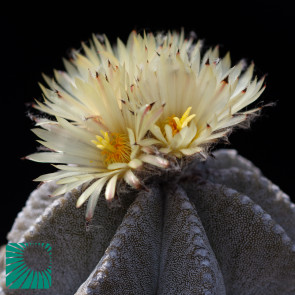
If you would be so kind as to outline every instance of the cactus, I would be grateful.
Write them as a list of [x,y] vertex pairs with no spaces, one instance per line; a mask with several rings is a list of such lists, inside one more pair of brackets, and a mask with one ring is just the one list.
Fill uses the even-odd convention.
[[[264,177],[258,168],[232,150],[219,150],[214,153],[215,158],[209,158],[205,162],[193,161],[183,172],[176,176],[154,179],[147,186],[148,190],[137,191],[133,190],[126,191],[119,196],[120,206],[111,208],[102,196],[98,201],[92,223],[85,229],[85,204],[77,210],[75,204],[82,188],[77,189],[57,198],[47,198],[56,188],[54,181],[44,184],[32,193],[22,211],[17,217],[8,238],[9,242],[44,242],[52,244],[52,286],[46,290],[29,290],[31,294],[78,294],[237,294],[241,295],[252,294],[295,294],[295,206],[279,188]],[[26,294],[25,290],[17,289],[13,290],[5,287],[4,255],[1,255],[1,281],[0,294]]]

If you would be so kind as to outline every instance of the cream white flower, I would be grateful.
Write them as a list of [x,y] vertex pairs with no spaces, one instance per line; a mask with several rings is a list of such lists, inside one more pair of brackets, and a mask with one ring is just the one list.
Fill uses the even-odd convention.
[[155,101],[160,104],[165,103],[165,109],[157,123],[150,128],[151,132],[159,142],[159,149],[161,153],[173,155],[179,158],[201,153],[205,156],[206,147],[218,139],[224,137],[231,131],[232,127],[241,123],[252,113],[257,112],[260,108],[245,111],[244,108],[256,100],[264,90],[263,84],[264,78],[258,81],[256,76],[253,80],[254,63],[246,69],[244,60],[232,67],[229,53],[221,60],[217,46],[214,50],[210,49],[201,57],[201,41],[193,45],[193,39],[185,40],[182,35],[169,34],[166,36],[148,37],[144,39],[140,37],[134,37],[134,45],[129,47],[134,48],[134,56],[139,56],[137,48],[141,48],[140,52],[147,51],[152,53],[148,57],[148,62],[141,61],[141,67],[137,74],[137,86],[134,91],[140,100],[146,102]]
[[[140,147],[153,144],[157,140],[146,137],[149,126],[152,126],[163,112],[163,106],[156,108],[153,103],[146,104],[138,101],[129,82],[129,74],[123,65],[112,65],[109,59],[102,54],[97,54],[96,50],[83,47],[88,54],[88,58],[75,52],[75,59],[70,62],[64,61],[68,72],[55,71],[55,80],[44,77],[51,90],[41,86],[44,94],[44,103],[37,101],[36,108],[55,117],[57,121],[42,119],[37,119],[37,128],[32,131],[40,138],[39,143],[48,148],[49,152],[34,153],[26,158],[36,161],[52,163],[61,171],[40,176],[36,181],[48,181],[55,180],[61,185],[52,195],[58,195],[63,194],[83,184],[89,185],[76,202],[79,208],[90,196],[86,215],[87,219],[91,220],[99,195],[106,184],[105,194],[106,200],[112,200],[114,196],[118,179],[123,179],[132,187],[139,188],[142,184],[133,171],[142,167],[143,162],[149,163],[158,167],[165,167],[169,165],[168,161],[160,157],[142,153]],[[102,45],[98,43],[99,50]]]
[[133,171],[145,169],[144,162],[160,168],[168,168],[171,157],[180,158],[206,152],[208,145],[220,138],[226,136],[232,127],[244,121],[248,115],[259,110],[242,111],[245,107],[256,100],[263,91],[263,79],[252,78],[254,65],[245,70],[243,61],[231,68],[229,53],[220,60],[217,46],[214,50],[208,50],[201,58],[201,42],[194,43],[193,37],[185,41],[184,33],[151,34],[141,36],[132,31],[126,44],[119,40],[113,48],[106,37],[94,36],[88,47],[82,43],[84,54],[75,51],[71,60],[64,60],[66,71],[54,71],[55,80],[44,76],[50,90],[41,85],[44,95],[44,102],[36,102],[35,108],[54,117],[56,120],[38,119],[34,132],[40,138],[39,142],[51,151],[32,154],[28,158],[35,161],[52,163],[60,171],[38,177],[37,181],[48,181],[55,180],[61,185],[53,195],[63,194],[83,184],[88,186],[77,201],[77,208],[89,198],[86,215],[86,219],[91,219],[98,199],[104,187],[106,200],[114,199],[118,179],[123,179],[134,188],[141,188],[141,182]]

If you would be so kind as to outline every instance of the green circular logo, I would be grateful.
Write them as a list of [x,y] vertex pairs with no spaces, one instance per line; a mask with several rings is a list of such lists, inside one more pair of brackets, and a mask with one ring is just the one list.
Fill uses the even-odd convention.
[[46,243],[9,243],[6,247],[6,286],[10,289],[48,289],[51,285],[51,257],[52,253],[50,244]]

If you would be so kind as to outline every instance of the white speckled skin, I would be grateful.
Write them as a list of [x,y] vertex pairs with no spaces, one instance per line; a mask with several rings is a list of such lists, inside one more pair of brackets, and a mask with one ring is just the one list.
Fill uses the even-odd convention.
[[185,294],[282,295],[295,294],[295,206],[279,188],[263,177],[259,169],[232,150],[220,150],[215,153],[216,159],[209,159],[205,163],[195,162],[178,177],[164,183],[152,183],[148,192],[143,191],[138,194],[132,191],[121,196],[122,207],[109,208],[103,198],[99,201],[90,230],[86,231],[84,222],[85,206],[79,209],[75,209],[75,203],[80,192],[76,191],[55,200],[47,198],[54,188],[54,184],[45,184],[31,194],[23,211],[18,215],[8,238],[10,242],[46,242],[51,244],[53,253],[52,287],[47,290],[8,290],[5,286],[5,273],[3,269],[3,254],[0,263],[2,270],[0,281],[0,294],[50,294],[54,295],[73,294]]
[[123,220],[110,244],[96,267],[88,279],[80,288],[76,294],[156,294],[159,270],[158,262],[160,258],[163,221],[162,220],[163,200],[162,200],[159,188],[154,187],[149,193],[141,193],[128,210]]
[[188,198],[184,190],[179,186],[166,189],[165,197],[164,222],[161,253],[158,295],[171,294],[226,294],[222,275],[217,260],[208,240],[200,219],[194,206]]

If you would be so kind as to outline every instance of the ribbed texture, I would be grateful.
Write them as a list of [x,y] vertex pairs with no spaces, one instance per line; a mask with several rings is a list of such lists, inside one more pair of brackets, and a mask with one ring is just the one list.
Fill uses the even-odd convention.
[[[93,221],[87,231],[85,227],[84,206],[78,209],[74,205],[82,191],[74,191],[46,205],[47,196],[54,187],[48,184],[44,185],[32,193],[22,213],[18,215],[9,237],[11,242],[44,242],[52,244],[52,287],[47,290],[42,290],[42,294],[62,295],[67,294],[204,294],[274,295],[279,294],[290,295],[295,293],[295,283],[294,206],[287,196],[268,180],[263,177],[260,171],[234,151],[221,150],[215,153],[216,160],[211,159],[204,163],[196,162],[183,172],[180,178],[175,178],[160,185],[156,183],[150,184],[148,192],[142,191],[137,195],[132,191],[121,195],[121,207],[109,208],[104,198],[99,199]],[[5,275],[2,271],[0,294],[23,294],[23,290],[8,290],[5,286]],[[30,294],[41,294],[40,290],[30,290]]]

